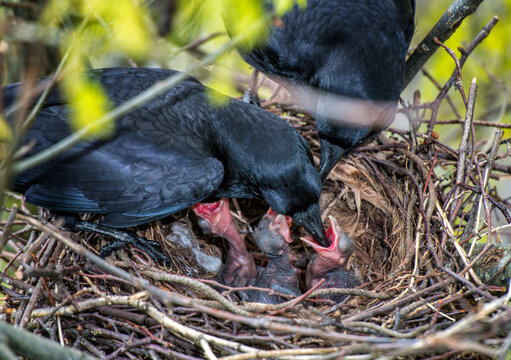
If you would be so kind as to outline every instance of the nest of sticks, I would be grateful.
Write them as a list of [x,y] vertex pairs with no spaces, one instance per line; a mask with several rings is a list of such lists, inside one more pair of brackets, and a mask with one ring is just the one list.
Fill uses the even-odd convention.
[[[494,180],[510,175],[511,169],[503,163],[509,155],[509,139],[502,139],[505,125],[472,120],[477,87],[473,84],[468,92],[464,114],[454,121],[461,131],[461,141],[454,147],[441,142],[438,136],[444,123],[435,119],[438,109],[455,79],[455,73],[433,103],[401,104],[400,112],[410,121],[410,132],[389,128],[370,143],[363,145],[338,164],[324,185],[321,205],[324,217],[332,214],[357,244],[349,265],[363,284],[353,289],[310,289],[301,296],[276,305],[239,302],[237,290],[215,282],[215,269],[226,253],[224,241],[201,233],[191,211],[183,211],[170,218],[133,229],[141,236],[160,242],[173,262],[165,268],[156,264],[144,253],[134,248],[119,251],[105,260],[97,256],[99,248],[110,241],[99,235],[65,232],[45,212],[26,205],[18,195],[5,192],[13,200],[6,210],[10,215],[1,225],[0,247],[4,270],[0,275],[0,323],[5,335],[18,330],[5,325],[9,323],[40,336],[34,337],[26,332],[20,333],[16,347],[25,358],[35,358],[39,352],[54,354],[54,358],[79,358],[77,350],[93,357],[108,359],[239,359],[266,358],[298,359],[449,358],[506,358],[511,346],[511,309],[507,290],[511,276],[509,237],[504,235],[511,221],[508,201],[500,197]],[[309,143],[315,156],[319,156],[319,144],[313,120],[307,113],[285,99],[275,98],[262,103],[264,108],[279,115],[299,130]],[[255,247],[251,232],[268,208],[260,200],[233,200],[232,212],[258,266],[265,266],[267,260]],[[297,241],[290,247],[295,257],[294,264],[303,287],[305,268],[313,251]],[[479,127],[494,127],[494,142],[480,142],[475,136]],[[320,293],[340,292],[349,296],[340,303],[314,297]],[[293,227],[292,237],[301,237],[300,228]],[[67,347],[43,341],[42,336]],[[5,350],[6,342],[1,338],[0,347]]]
[[[357,244],[350,266],[364,284],[354,289],[308,291],[301,297],[276,305],[239,302],[235,290],[214,282],[215,276],[180,243],[171,241],[173,236],[188,236],[206,257],[218,260],[225,252],[223,241],[201,234],[190,211],[184,211],[169,219],[137,228],[138,234],[162,243],[173,262],[167,269],[154,264],[147,255],[135,249],[122,250],[104,260],[93,256],[108,240],[99,235],[64,232],[43,213],[32,212],[20,199],[9,209],[11,217],[2,225],[5,246],[1,257],[9,262],[1,276],[0,290],[4,298],[0,311],[4,320],[96,357],[109,359],[218,358],[239,359],[280,357],[315,358],[398,356],[446,357],[460,353],[483,358],[503,356],[509,347],[511,308],[507,307],[506,287],[510,277],[509,254],[500,235],[503,223],[511,223],[507,203],[487,180],[500,177],[510,170],[500,163],[508,154],[502,147],[502,131],[497,131],[494,145],[486,152],[481,152],[473,137],[463,136],[458,150],[439,142],[435,133],[405,132],[389,129],[374,141],[358,149],[338,165],[325,183],[322,198],[323,216],[333,215]],[[251,238],[251,230],[266,211],[265,203],[240,199],[231,210],[258,265],[265,266],[266,259],[258,252]],[[306,137],[317,157],[319,146],[312,119],[290,103],[274,100],[263,104],[268,110],[282,115]],[[311,250],[297,241],[291,248],[297,259],[294,263],[302,281]],[[417,124],[423,121],[428,105],[404,105],[401,111]],[[341,304],[314,298],[315,292],[341,292],[349,295]],[[463,126],[465,136],[477,127],[469,113]],[[300,237],[300,229],[293,227],[293,236]]]

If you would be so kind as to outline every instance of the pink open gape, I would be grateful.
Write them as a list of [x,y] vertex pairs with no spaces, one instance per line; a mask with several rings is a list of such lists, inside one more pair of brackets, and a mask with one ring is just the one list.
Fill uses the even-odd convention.
[[245,245],[244,240],[239,233],[233,221],[229,208],[229,202],[227,198],[223,198],[216,203],[199,203],[192,206],[196,215],[204,219],[213,235],[221,236],[227,240],[229,244],[229,250],[226,261],[219,277],[220,281],[229,286],[242,287],[247,285],[250,279],[255,278],[257,275],[255,264]]
[[330,226],[326,231],[326,236],[331,243],[329,247],[323,247],[316,243],[312,237],[305,237],[301,239],[316,250],[317,256],[312,260],[307,269],[306,280],[306,286],[310,288],[323,278],[325,274],[336,269],[343,268],[353,252],[355,245],[353,240],[342,230],[334,217],[330,216],[329,217]]

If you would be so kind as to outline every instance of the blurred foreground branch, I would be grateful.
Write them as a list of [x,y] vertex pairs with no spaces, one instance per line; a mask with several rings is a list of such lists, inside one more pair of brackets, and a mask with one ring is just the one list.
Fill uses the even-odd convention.
[[[3,321],[0,321],[0,344],[5,346],[6,348],[0,350],[5,350],[0,356],[1,359],[9,359],[6,347],[18,356],[21,356],[28,360],[94,360],[95,358],[70,348],[62,346],[55,342],[21,329],[12,326]],[[10,359],[17,359],[15,357]]]

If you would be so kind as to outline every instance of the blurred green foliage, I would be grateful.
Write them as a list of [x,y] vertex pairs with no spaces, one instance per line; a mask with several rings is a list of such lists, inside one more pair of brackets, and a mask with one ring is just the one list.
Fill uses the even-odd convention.
[[[97,0],[51,0],[44,10],[41,19],[42,23],[47,26],[62,26],[69,17],[84,25],[77,27],[73,26],[69,27],[60,44],[62,54],[69,53],[68,58],[64,65],[62,85],[70,105],[72,126],[78,130],[101,117],[108,111],[109,107],[108,101],[101,87],[82,73],[88,63],[88,57],[111,52],[121,52],[136,59],[144,59],[154,45],[154,27],[143,2],[128,0],[109,1]],[[100,136],[108,134],[113,126],[90,126],[90,135]]]
[[[482,2],[476,13],[466,19],[451,38],[445,42],[447,46],[454,50],[457,56],[462,56],[457,47],[463,47],[469,44],[493,16],[498,16],[500,20],[489,35],[475,50],[466,63],[462,70],[463,84],[466,94],[473,78],[477,78],[479,88],[475,113],[475,119],[511,123],[511,113],[508,109],[509,105],[511,70],[511,58],[510,45],[511,24],[509,20],[511,13],[511,0],[487,0]],[[412,47],[417,45],[441,16],[451,2],[443,0],[435,0],[423,1],[417,0],[416,31],[412,43]],[[424,67],[442,87],[455,70],[455,64],[451,56],[443,49],[439,49]],[[403,97],[409,101],[413,98],[413,90],[420,89],[423,103],[433,101],[438,94],[438,90],[432,82],[423,76],[418,75],[405,91]],[[441,140],[451,144],[459,141],[460,127],[455,126],[441,128]],[[453,88],[449,93],[463,117],[464,116],[463,105],[460,93]],[[454,119],[453,113],[445,101],[439,114],[439,119]],[[494,130],[488,128],[484,129],[478,128],[478,140],[490,137]],[[504,138],[509,137],[510,133],[507,129]]]
[[[79,34],[81,46],[75,50],[72,54],[89,50],[96,52],[122,51],[131,56],[137,58],[145,57],[152,47],[154,27],[146,9],[145,5],[142,1],[124,0],[109,1],[99,0],[51,0],[42,14],[42,24],[53,26],[62,25],[68,16],[88,19],[85,29]],[[67,40],[62,45],[64,49],[69,45]],[[75,29],[70,28],[71,32]]]
[[7,123],[3,116],[0,115],[0,142],[9,141],[12,139],[12,134],[10,128]]

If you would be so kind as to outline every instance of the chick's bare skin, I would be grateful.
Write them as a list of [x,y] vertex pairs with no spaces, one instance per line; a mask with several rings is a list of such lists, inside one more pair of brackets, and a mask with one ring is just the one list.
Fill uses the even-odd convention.
[[[260,222],[254,233],[254,238],[258,247],[269,259],[267,266],[259,274],[254,284],[255,286],[263,288],[268,288],[277,292],[289,295],[298,296],[300,295],[298,280],[296,273],[289,260],[288,246],[292,241],[289,228],[291,220],[283,215],[277,214],[270,209]],[[276,304],[286,300],[281,297],[264,291],[250,291],[248,297],[250,302],[257,302],[271,304]]]
[[230,286],[241,287],[246,286],[250,280],[256,277],[256,269],[254,261],[251,255],[249,254],[243,239],[239,233],[234,223],[230,213],[228,199],[223,198],[219,202],[207,204],[201,203],[193,206],[194,211],[202,220],[201,225],[204,230],[218,236],[224,237],[229,242],[229,249],[226,261],[219,275],[218,281]]

